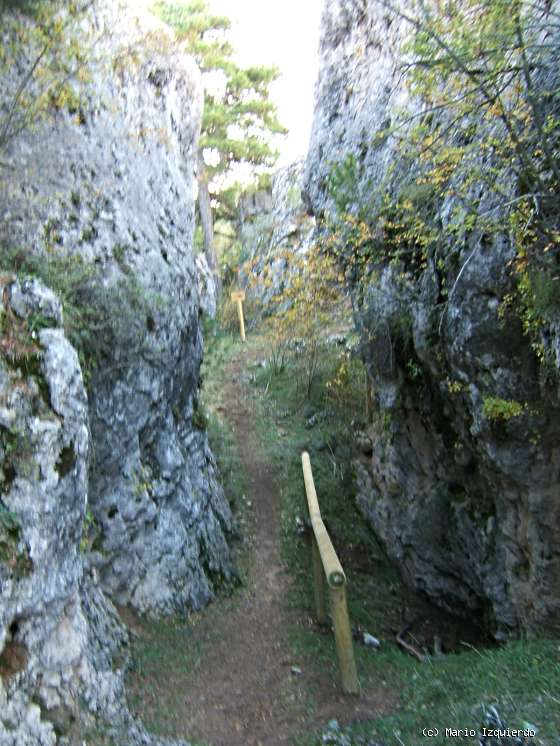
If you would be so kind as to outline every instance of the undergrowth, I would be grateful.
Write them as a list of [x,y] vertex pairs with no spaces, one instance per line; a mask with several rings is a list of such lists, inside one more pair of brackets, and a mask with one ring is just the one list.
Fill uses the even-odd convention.
[[[478,729],[482,724],[482,705],[496,705],[510,728],[534,728],[537,732],[534,744],[559,744],[560,722],[560,646],[557,640],[520,640],[501,647],[489,646],[482,633],[458,622],[455,632],[456,645],[454,651],[421,663],[397,648],[394,637],[411,614],[431,614],[425,605],[405,588],[356,507],[350,458],[358,456],[350,445],[351,430],[341,430],[339,417],[329,417],[326,390],[328,364],[311,394],[311,400],[303,404],[293,367],[275,373],[272,359],[263,367],[257,367],[251,378],[258,406],[256,423],[266,458],[274,465],[282,494],[282,554],[293,581],[287,602],[304,620],[314,616],[309,538],[299,536],[298,528],[306,514],[300,451],[309,450],[321,511],[348,577],[349,608],[352,626],[375,635],[382,643],[379,651],[355,643],[355,651],[363,698],[377,701],[367,722],[347,726],[343,732],[348,736],[367,736],[389,746],[410,746],[427,742],[421,730],[436,727],[439,734],[429,739],[433,743],[446,743],[445,728]],[[339,676],[333,637],[309,623],[290,630],[289,639],[295,658],[305,659],[310,666],[329,670],[335,679]],[[421,631],[443,629],[454,622],[433,609],[431,623]],[[294,743],[307,746],[323,743],[321,735],[301,732]],[[355,385],[351,412],[364,412],[361,386]],[[327,411],[313,428],[309,428],[309,413]],[[472,738],[454,738],[455,742],[472,743]],[[353,426],[361,427],[360,414]],[[424,640],[415,640],[421,648]]]
[[22,279],[28,277],[39,279],[56,294],[62,303],[65,334],[78,352],[86,386],[90,383],[93,373],[109,361],[112,367],[126,368],[136,360],[139,355],[150,352],[157,354],[150,338],[150,328],[153,323],[153,316],[157,316],[166,302],[160,295],[145,288],[136,276],[128,273],[111,285],[107,285],[101,269],[78,255],[63,255],[53,252],[40,256],[17,249],[0,248],[0,270],[16,274]]
[[[481,633],[432,609],[406,589],[356,507],[351,463],[361,455],[350,443],[350,432],[364,427],[363,370],[351,362],[343,407],[336,407],[327,385],[340,369],[342,347],[332,344],[328,349],[308,397],[298,380],[296,358],[291,357],[280,371],[269,357],[268,338],[250,335],[245,347],[213,325],[207,327],[202,402],[208,417],[208,432],[228,498],[236,510],[243,532],[251,514],[245,498],[246,483],[234,436],[222,416],[228,406],[224,372],[241,355],[246,362],[242,375],[245,393],[254,407],[255,424],[263,459],[273,466],[281,493],[281,556],[291,580],[285,600],[290,619],[298,620],[286,630],[286,653],[304,671],[285,694],[287,705],[298,694],[292,708],[304,706],[306,715],[293,739],[294,746],[314,746],[322,743],[327,721],[321,723],[317,697],[317,675],[327,672],[335,683],[340,677],[332,633],[314,624],[309,532],[305,527],[306,508],[300,456],[303,449],[309,451],[323,516],[348,577],[349,610],[356,637],[367,631],[382,642],[379,652],[356,641],[354,646],[361,687],[360,698],[369,714],[367,719],[340,721],[349,746],[364,736],[386,746],[413,746],[427,742],[422,729],[437,729],[439,734],[427,739],[434,744],[446,742],[445,728],[478,729],[482,724],[482,705],[495,705],[510,728],[535,728],[534,746],[557,746],[560,729],[560,647],[557,640],[522,640],[499,647],[486,645]],[[181,732],[181,676],[195,677],[204,664],[204,645],[212,645],[215,615],[224,614],[243,597],[244,588],[184,622],[145,623],[143,637],[135,646],[135,668],[130,677],[131,703],[154,733],[169,735]],[[413,630],[414,640],[421,649],[435,632],[454,636],[454,646],[420,664],[395,645],[395,635],[412,616],[422,615]],[[246,559],[247,579],[250,575],[250,552],[241,544]],[[473,743],[473,739],[456,737],[455,743]],[[202,638],[191,634],[196,626],[205,633]],[[309,731],[311,721],[318,729]],[[347,712],[354,712],[349,700]]]

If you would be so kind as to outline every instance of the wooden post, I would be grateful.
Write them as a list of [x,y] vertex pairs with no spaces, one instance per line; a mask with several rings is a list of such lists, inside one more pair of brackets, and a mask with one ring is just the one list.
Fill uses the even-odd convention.
[[231,294],[231,300],[237,304],[238,315],[240,328],[240,335],[243,342],[246,342],[245,328],[243,310],[243,302],[245,299],[245,291],[233,291]]
[[312,558],[314,585],[314,591],[316,615],[318,623],[323,625],[327,623],[326,592],[326,585],[324,572],[320,554],[314,533],[312,539]]
[[341,673],[343,692],[356,695],[359,691],[359,686],[353,650],[353,644],[346,598],[346,577],[323,521],[321,515],[308,453],[302,452],[302,463],[309,513],[313,531],[312,544],[312,560],[314,579],[315,604],[318,622],[322,623],[326,620],[325,597],[325,586],[328,585],[336,646]]
[[331,609],[332,614],[336,647],[340,666],[343,691],[348,694],[359,694],[359,684],[353,650],[353,645],[348,613],[346,595],[346,587],[342,586],[331,586],[329,590]]
[[245,342],[246,340],[244,320],[243,312],[243,308],[242,301],[238,299],[237,304],[238,313],[240,328],[240,333],[242,341]]
[[302,452],[302,462],[309,514],[315,540],[317,544],[326,580],[329,586],[339,586],[346,584],[346,578],[342,567],[322,519],[315,488],[308,452]]

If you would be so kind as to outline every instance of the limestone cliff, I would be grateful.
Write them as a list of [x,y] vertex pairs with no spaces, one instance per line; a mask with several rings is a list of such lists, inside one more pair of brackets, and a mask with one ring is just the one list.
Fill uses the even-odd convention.
[[44,253],[47,263],[54,254],[82,258],[94,269],[93,290],[84,289],[84,305],[104,307],[107,313],[94,319],[96,339],[89,339],[93,360],[89,372],[89,410],[93,443],[90,471],[90,505],[98,527],[99,570],[104,587],[120,603],[130,602],[140,610],[168,613],[202,605],[212,597],[212,577],[230,576],[231,568],[224,533],[230,526],[229,509],[217,481],[205,434],[196,427],[198,377],[202,351],[196,269],[191,252],[194,215],[193,154],[199,130],[202,104],[198,71],[162,32],[142,29],[128,11],[97,4],[94,33],[100,38],[92,49],[88,83],[78,88],[80,115],[60,108],[38,129],[24,131],[6,152],[0,230],[4,247]]
[[[557,496],[560,460],[558,386],[545,379],[531,341],[515,313],[500,313],[513,284],[510,268],[517,249],[508,232],[485,233],[459,226],[455,241],[437,243],[418,264],[385,251],[391,240],[389,222],[376,221],[376,188],[383,183],[395,204],[419,168],[403,158],[401,145],[407,129],[392,130],[405,109],[412,115],[422,111],[423,100],[411,100],[405,73],[403,43],[412,30],[405,20],[388,8],[409,8],[406,2],[386,3],[369,0],[327,0],[323,16],[320,65],[312,139],[306,167],[305,192],[309,207],[322,222],[323,235],[329,234],[328,221],[336,221],[336,197],[333,193],[333,165],[347,163],[353,182],[341,199],[351,219],[370,214],[368,249],[377,252],[364,270],[354,271],[351,245],[341,250],[341,259],[352,289],[355,319],[362,341],[362,353],[371,377],[377,409],[371,429],[374,445],[372,458],[358,466],[359,505],[409,584],[452,612],[479,618],[498,636],[524,629],[558,629],[560,618],[560,503]],[[408,191],[407,198],[441,232],[462,207],[453,197],[437,199],[427,190]],[[499,172],[491,157],[473,148],[481,172],[493,173],[508,200],[524,194],[506,169]],[[558,381],[558,326],[551,311],[541,343],[553,361],[553,378]],[[480,181],[476,197],[480,215],[493,213],[499,225],[499,207],[490,187]],[[501,128],[471,113],[469,136],[475,145],[491,125],[497,138],[505,136]],[[492,416],[491,402],[521,402],[511,417]],[[436,134],[447,127],[446,111],[434,111],[426,121]],[[466,172],[457,167],[452,179],[466,179]],[[552,63],[544,72],[553,77]]]
[[306,255],[313,237],[315,222],[306,212],[301,193],[303,163],[296,162],[281,169],[273,175],[271,189],[245,195],[240,202],[238,236],[242,246],[242,254],[251,268],[251,297],[256,299],[262,312],[271,314],[277,302],[274,297],[281,295],[290,276],[290,260]]
[[[109,599],[151,614],[181,613],[208,603],[218,584],[234,574],[226,537],[231,527],[230,509],[219,484],[198,408],[198,379],[202,352],[196,270],[192,252],[194,200],[193,164],[201,117],[202,95],[198,70],[161,28],[138,18],[130,6],[96,2],[80,29],[88,38],[87,73],[71,78],[72,96],[57,100],[45,119],[12,138],[2,153],[0,177],[0,263],[3,297],[0,336],[0,444],[2,461],[0,519],[0,744],[52,744],[82,737],[89,723],[109,722],[119,743],[154,743],[131,718],[125,705],[122,671],[112,671],[112,658],[128,641]],[[5,117],[30,58],[19,48],[20,59],[0,81],[0,114]],[[24,279],[30,272],[43,281]]]
[[122,668],[113,670],[114,655],[124,660],[129,637],[110,601],[102,594],[94,559],[88,552],[88,456],[91,448],[87,399],[78,357],[62,330],[63,310],[56,296],[36,279],[20,281],[14,276],[3,275],[0,281],[2,329],[0,367],[0,655],[0,745],[5,746],[52,746],[56,743],[81,743],[91,730],[108,729],[121,744],[164,744],[160,739],[149,737],[131,716],[126,705]]

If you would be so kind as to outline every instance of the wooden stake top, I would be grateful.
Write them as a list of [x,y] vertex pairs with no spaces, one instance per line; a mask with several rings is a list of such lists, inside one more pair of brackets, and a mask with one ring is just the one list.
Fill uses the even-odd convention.
[[312,474],[309,454],[304,451],[301,455],[309,513],[312,526],[317,543],[328,585],[332,588],[346,585],[346,577],[331,540],[322,520]]

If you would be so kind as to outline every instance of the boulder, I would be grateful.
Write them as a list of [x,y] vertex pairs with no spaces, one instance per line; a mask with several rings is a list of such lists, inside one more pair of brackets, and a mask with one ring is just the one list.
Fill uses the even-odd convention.
[[[56,742],[78,743],[89,727],[104,727],[124,744],[157,744],[130,715],[126,703],[122,669],[113,670],[112,659],[117,652],[126,657],[128,635],[110,601],[103,594],[95,566],[87,552],[87,533],[93,519],[89,508],[87,472],[91,446],[87,399],[77,353],[69,343],[60,325],[61,305],[51,291],[39,282],[3,276],[0,291],[3,300],[0,369],[0,489],[0,743],[4,746],[54,746]],[[52,311],[47,326],[35,332],[34,319],[47,308]]]

